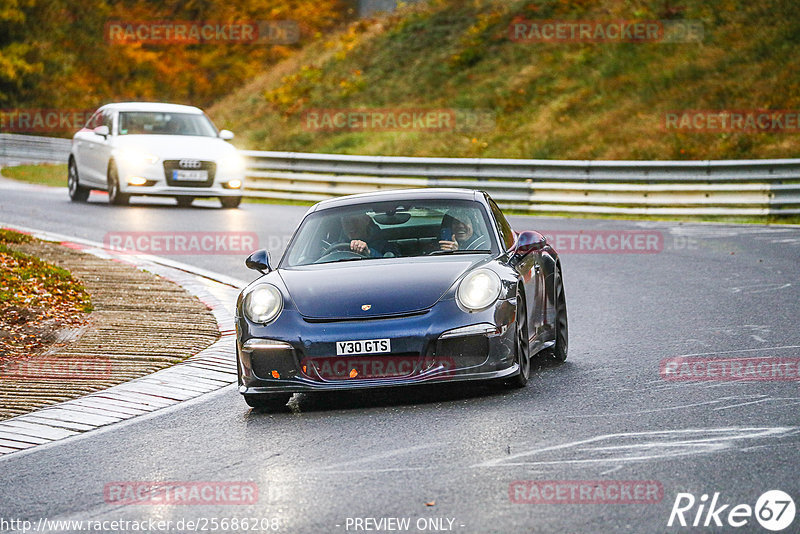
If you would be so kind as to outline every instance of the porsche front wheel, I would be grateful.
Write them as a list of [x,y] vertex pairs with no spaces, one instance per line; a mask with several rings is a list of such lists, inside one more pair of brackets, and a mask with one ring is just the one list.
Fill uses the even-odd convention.
[[515,331],[516,329],[515,342],[516,362],[519,367],[519,373],[510,380],[510,385],[517,387],[524,387],[528,382],[530,374],[530,348],[526,301],[525,303],[524,291],[518,290],[517,299],[517,315],[515,323]]

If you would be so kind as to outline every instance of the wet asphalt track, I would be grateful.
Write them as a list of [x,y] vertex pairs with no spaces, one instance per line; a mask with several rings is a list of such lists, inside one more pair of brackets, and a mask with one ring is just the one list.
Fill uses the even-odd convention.
[[[753,504],[764,491],[781,488],[800,505],[800,389],[797,381],[747,381],[673,382],[659,375],[660,360],[681,355],[740,357],[800,357],[800,228],[512,217],[515,228],[555,231],[650,231],[660,235],[661,251],[653,254],[562,254],[570,324],[570,355],[566,363],[538,368],[526,389],[510,390],[489,386],[445,386],[330,396],[296,396],[285,413],[254,413],[231,387],[173,409],[0,460],[0,519],[167,520],[180,520],[236,518],[276,519],[280,532],[356,532],[357,519],[410,518],[408,531],[497,532],[765,532],[752,517],[744,528],[667,528],[671,508],[678,492],[720,494],[719,504]],[[255,231],[261,245],[278,254],[306,208],[248,203],[238,210],[220,210],[216,202],[200,201],[195,208],[179,209],[169,201],[134,200],[133,207],[115,209],[94,193],[88,205],[70,204],[65,190],[9,187],[0,181],[0,223],[25,226],[102,242],[108,232],[155,231],[168,232]],[[253,481],[259,486],[259,499],[254,505],[124,505],[105,502],[103,486],[116,481]],[[648,504],[523,504],[510,502],[509,484],[529,480],[656,480],[663,488],[663,500]],[[240,253],[167,256],[202,268],[244,280],[252,279]],[[799,518],[784,532],[800,532]],[[685,517],[693,521],[696,505]]]

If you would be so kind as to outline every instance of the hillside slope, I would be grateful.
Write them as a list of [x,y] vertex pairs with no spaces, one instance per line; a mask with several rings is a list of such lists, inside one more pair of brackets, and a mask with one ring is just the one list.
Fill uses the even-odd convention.
[[[767,0],[755,3],[746,0],[682,1],[610,0],[599,7],[587,0],[473,0],[432,0],[429,4],[408,6],[392,16],[358,22],[328,40],[315,42],[217,103],[210,111],[216,122],[237,132],[239,146],[254,149],[359,154],[576,159],[703,159],[800,157],[800,131],[691,131],[666,128],[667,112],[697,110],[800,110],[800,15],[794,0]],[[701,21],[704,34],[700,42],[518,42],[510,37],[511,22],[555,20],[597,21],[646,20]],[[464,114],[479,121],[464,128],[424,131],[411,127],[401,131],[322,129],[309,122],[307,112],[351,109],[403,110],[453,110],[459,122]]]

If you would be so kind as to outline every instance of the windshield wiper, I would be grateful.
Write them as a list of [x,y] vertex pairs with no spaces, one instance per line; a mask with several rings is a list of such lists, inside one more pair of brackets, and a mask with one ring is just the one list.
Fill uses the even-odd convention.
[[459,249],[455,250],[440,250],[434,251],[429,253],[429,255],[454,254],[477,253],[490,253],[492,250],[480,249],[471,250],[469,249]]
[[343,258],[335,260],[330,261],[320,262],[319,263],[315,262],[315,264],[321,264],[336,263],[341,262],[358,261],[370,259],[374,259],[375,258],[367,257],[354,257],[350,258]]

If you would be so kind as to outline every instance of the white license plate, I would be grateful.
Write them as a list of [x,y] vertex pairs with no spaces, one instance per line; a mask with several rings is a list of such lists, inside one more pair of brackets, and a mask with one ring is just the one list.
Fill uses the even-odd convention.
[[336,341],[336,355],[370,354],[391,352],[390,339],[379,339],[377,340]]
[[208,170],[173,170],[173,181],[206,181],[208,177]]

